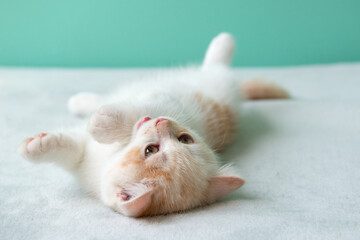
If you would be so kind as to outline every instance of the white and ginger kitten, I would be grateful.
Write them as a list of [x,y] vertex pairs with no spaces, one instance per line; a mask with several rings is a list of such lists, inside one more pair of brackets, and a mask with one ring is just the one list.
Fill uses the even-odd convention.
[[31,138],[26,139],[20,144],[18,151],[21,156],[33,162],[49,162],[54,163],[75,175],[86,191],[91,193],[112,209],[127,216],[136,217],[169,213],[188,209],[211,203],[244,185],[244,179],[230,173],[230,167],[221,167],[216,152],[223,150],[233,139],[238,118],[241,99],[241,88],[246,99],[269,98],[287,98],[286,92],[279,87],[259,81],[246,82],[240,86],[236,76],[230,71],[229,67],[235,47],[233,37],[225,32],[213,39],[206,53],[202,67],[168,71],[157,77],[123,86],[116,92],[101,102],[99,97],[93,94],[85,93],[76,95],[69,100],[69,110],[78,115],[93,114],[86,128],[57,132],[41,133]]

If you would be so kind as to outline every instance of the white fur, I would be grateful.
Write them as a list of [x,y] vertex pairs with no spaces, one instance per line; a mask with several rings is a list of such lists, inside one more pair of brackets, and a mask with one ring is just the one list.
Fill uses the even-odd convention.
[[222,33],[213,39],[206,53],[203,65],[203,67],[210,67],[214,65],[230,65],[232,58],[233,55],[235,51],[235,41],[231,34],[226,33]]
[[[147,116],[154,118],[165,116],[175,120],[179,123],[188,127],[201,137],[205,135],[206,131],[204,122],[205,116],[192,101],[190,96],[197,92],[223,103],[227,103],[236,115],[239,110],[240,99],[238,85],[236,78],[227,66],[230,62],[234,48],[234,43],[230,34],[221,34],[211,43],[205,58],[203,68],[188,68],[163,72],[159,75],[123,86],[102,101],[103,106],[92,116],[87,127],[89,134],[85,132],[72,132],[52,133],[42,137],[37,137],[29,143],[26,139],[19,147],[19,153],[25,158],[32,160],[47,159],[65,168],[76,175],[86,190],[104,201],[114,201],[109,199],[116,190],[104,190],[102,184],[103,173],[122,155],[131,138],[134,125],[141,118]],[[82,93],[71,98],[68,105],[71,112],[77,115],[86,115],[95,111],[100,104],[100,97],[94,94]],[[203,139],[211,147],[211,139]],[[52,142],[46,145],[45,142]]]

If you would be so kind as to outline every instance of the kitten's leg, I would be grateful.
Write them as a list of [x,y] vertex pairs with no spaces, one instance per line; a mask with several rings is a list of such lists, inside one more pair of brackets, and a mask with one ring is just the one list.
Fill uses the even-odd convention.
[[88,126],[88,131],[97,142],[109,144],[116,142],[121,142],[125,143],[129,141],[133,127],[136,121],[138,121],[142,114],[134,107],[128,107],[113,105],[105,105],[95,112],[90,119]]
[[149,117],[154,118],[164,116],[171,117],[183,115],[183,106],[174,98],[167,95],[158,95],[155,97],[149,97],[149,100],[121,103],[113,105],[106,105],[100,108],[91,118],[88,125],[88,130],[94,139],[100,143],[105,143],[107,144],[117,142],[124,144],[129,143],[135,123],[145,117]]
[[18,149],[18,153],[24,158],[33,162],[52,162],[70,171],[75,170],[82,160],[84,150],[84,146],[86,141],[86,136],[78,133],[64,132],[58,132],[56,133],[41,133],[33,137],[26,139],[19,145]]
[[213,39],[208,48],[205,57],[203,64],[204,68],[208,66],[215,65],[219,65],[219,64],[228,66],[231,62],[235,49],[235,41],[233,37],[228,33],[221,33]]
[[100,96],[92,93],[78,93],[70,98],[68,102],[68,108],[71,113],[78,116],[86,116],[91,114],[95,112],[98,108],[100,106],[101,100]]

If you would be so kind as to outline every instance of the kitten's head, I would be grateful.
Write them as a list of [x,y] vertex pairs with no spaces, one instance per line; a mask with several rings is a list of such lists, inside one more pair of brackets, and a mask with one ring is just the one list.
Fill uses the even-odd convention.
[[221,175],[215,154],[202,140],[196,133],[168,118],[151,119],[147,117],[138,122],[134,127],[132,139],[129,145],[120,153],[114,156],[105,170],[102,179],[102,192],[101,196],[104,203],[124,215],[136,217],[146,215],[153,215],[183,210],[209,203],[232,192],[243,185],[244,181],[240,177]]

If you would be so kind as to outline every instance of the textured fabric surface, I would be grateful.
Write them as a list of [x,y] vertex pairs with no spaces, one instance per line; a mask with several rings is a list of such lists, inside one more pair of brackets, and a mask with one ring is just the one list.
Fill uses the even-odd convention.
[[252,69],[237,69],[241,78],[263,77],[278,83],[288,89],[294,98],[289,100],[244,102],[238,139],[223,154],[224,162],[233,162],[247,182],[241,189],[212,205],[177,214],[139,219],[128,218],[114,212],[84,194],[71,176],[51,164],[35,165],[20,158],[16,152],[16,147],[23,138],[48,130],[71,127],[79,124],[83,121],[67,113],[66,102],[71,95],[80,91],[89,91],[105,93],[120,81],[133,79],[150,74],[156,70],[137,69],[123,70],[83,69],[79,70],[59,69],[30,69],[0,68],[0,239],[222,239],[360,239],[360,64],[339,64],[335,65],[284,68]]

